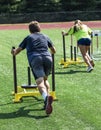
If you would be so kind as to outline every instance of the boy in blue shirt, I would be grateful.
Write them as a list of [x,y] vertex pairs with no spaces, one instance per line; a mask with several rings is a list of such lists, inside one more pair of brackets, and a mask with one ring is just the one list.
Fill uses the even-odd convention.
[[[27,53],[27,56],[29,64],[32,69],[33,74],[37,85],[40,93],[43,96],[45,105],[44,104],[44,109],[45,109],[47,114],[51,114],[52,110],[52,107],[53,97],[49,95],[49,91],[50,87],[48,80],[48,77],[51,71],[52,65],[52,58],[51,54],[53,54],[57,51],[56,50],[51,40],[45,35],[40,32],[41,31],[39,23],[37,21],[33,21],[29,23],[29,29],[30,33],[26,38],[25,36],[24,40],[20,43],[18,48],[12,50],[11,52],[13,55],[17,55],[19,53],[23,50],[26,49]],[[51,53],[49,52],[48,48],[50,49]]]

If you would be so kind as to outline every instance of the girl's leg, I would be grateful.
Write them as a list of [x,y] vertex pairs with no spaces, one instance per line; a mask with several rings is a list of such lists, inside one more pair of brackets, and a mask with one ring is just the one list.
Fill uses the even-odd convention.
[[90,46],[86,46],[86,54],[92,66],[94,67],[95,65],[93,60],[88,53],[88,52],[90,48]]
[[92,66],[90,62],[91,59],[89,55],[88,54],[88,48],[85,48],[87,47],[83,45],[79,45],[80,51],[85,62],[89,67],[93,67]]

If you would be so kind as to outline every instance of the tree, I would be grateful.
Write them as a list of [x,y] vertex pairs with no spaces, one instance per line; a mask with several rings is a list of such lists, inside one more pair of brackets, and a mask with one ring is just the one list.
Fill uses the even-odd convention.
[[3,13],[1,12],[5,13],[16,12],[17,6],[19,4],[20,0],[0,0],[0,12]]
[[101,10],[101,0],[96,0],[96,10]]
[[69,1],[64,0],[60,0],[62,10],[67,11],[74,11],[81,10],[79,11],[92,10],[90,9],[94,10],[96,5],[95,2],[97,0],[81,0],[83,1],[79,0],[67,0]]
[[80,10],[86,11],[85,10],[89,11],[90,10],[94,10],[96,6],[96,0],[81,0],[83,1],[79,0],[75,0],[78,2],[79,2],[80,8]]
[[22,0],[22,1],[19,6],[18,9],[19,10],[22,12],[49,12],[56,11],[58,8],[58,2],[55,0],[36,0],[38,1],[34,0]]
[[49,12],[66,11],[86,11],[93,10],[97,9],[95,10],[100,10],[101,4],[101,0],[0,0],[0,13],[9,13],[14,12],[18,13],[22,12],[26,13],[41,12]]

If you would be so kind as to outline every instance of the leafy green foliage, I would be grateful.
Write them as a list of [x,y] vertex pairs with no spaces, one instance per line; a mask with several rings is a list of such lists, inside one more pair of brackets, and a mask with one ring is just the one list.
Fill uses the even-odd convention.
[[92,10],[96,10],[94,9],[100,10],[100,6],[101,2],[96,0],[69,0],[68,1],[64,0],[36,0],[38,1],[34,0],[0,0],[0,7],[1,5],[0,12],[2,13],[6,13],[13,12],[11,13],[15,12],[17,13],[21,12],[25,13],[42,12],[49,12],[66,11],[83,11],[88,10],[86,11]]

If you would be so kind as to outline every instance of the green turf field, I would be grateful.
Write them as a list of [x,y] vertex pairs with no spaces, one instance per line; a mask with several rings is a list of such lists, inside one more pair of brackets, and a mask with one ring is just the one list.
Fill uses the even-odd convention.
[[[41,110],[43,106],[43,102],[42,97],[38,97],[39,101],[32,97],[24,98],[22,103],[13,103],[13,98],[12,94],[13,88],[13,75],[12,56],[10,52],[12,47],[13,46],[17,47],[18,45],[29,32],[26,30],[8,30],[10,31],[4,30],[0,31],[0,130],[101,130],[101,60],[95,60],[95,69],[91,73],[87,73],[85,64],[71,65],[64,69],[59,63],[63,56],[62,47],[62,42],[61,29],[48,29],[46,30],[42,30],[42,32],[48,35],[54,43],[56,47],[57,51],[55,58],[55,68],[56,96],[58,100],[53,103],[53,113],[48,117],[46,116],[45,111]],[[27,69],[28,63],[27,63],[25,51],[24,51],[19,55],[17,56],[17,60],[18,82],[18,86],[27,82]],[[69,58],[70,37],[66,37],[66,52]],[[96,45],[96,38],[95,41],[94,50],[97,54]],[[49,78],[50,85],[51,83],[51,75]],[[101,47],[99,45],[99,52],[101,51]],[[101,37],[99,37],[99,42],[101,42]],[[76,45],[76,42],[74,38],[74,45]],[[31,80],[34,82],[34,79]]]

